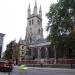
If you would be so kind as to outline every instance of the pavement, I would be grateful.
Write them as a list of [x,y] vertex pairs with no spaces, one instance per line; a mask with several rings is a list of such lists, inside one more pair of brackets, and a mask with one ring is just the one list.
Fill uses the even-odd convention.
[[6,73],[0,72],[0,75],[8,75],[8,73]]
[[28,67],[28,69],[41,69],[52,70],[60,70],[58,71],[63,70],[68,71],[66,70],[71,71],[75,71],[75,69],[71,69],[63,68],[50,68],[38,67]]
[[[45,70],[56,70],[63,71],[61,70],[66,71],[75,71],[75,68],[73,69],[68,68],[70,69],[67,68],[48,68],[44,67],[46,68],[42,67],[26,67],[23,69],[35,69],[42,70],[40,69]],[[18,68],[18,66],[14,66],[14,68]]]
[[[24,73],[20,72],[18,71],[20,71],[18,66],[14,66],[14,68],[11,74],[10,75],[39,75],[37,74],[42,75],[59,75],[57,74],[62,75],[75,75],[75,69],[71,69],[59,68],[51,68],[37,67],[26,67],[23,72]],[[9,75],[8,73],[4,73],[0,72],[0,75]],[[27,73],[24,72],[27,71]]]

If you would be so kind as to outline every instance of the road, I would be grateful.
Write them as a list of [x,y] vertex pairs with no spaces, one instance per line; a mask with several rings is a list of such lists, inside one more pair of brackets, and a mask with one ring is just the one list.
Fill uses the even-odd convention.
[[[59,69],[59,68],[37,68],[35,67],[35,68],[30,67],[28,69],[25,70],[22,70],[23,71],[19,70],[18,66],[16,66],[14,68],[10,75],[75,75],[75,69]],[[6,75],[6,74],[2,74],[2,75]],[[0,74],[1,75],[1,74]],[[8,75],[8,74],[7,75]]]

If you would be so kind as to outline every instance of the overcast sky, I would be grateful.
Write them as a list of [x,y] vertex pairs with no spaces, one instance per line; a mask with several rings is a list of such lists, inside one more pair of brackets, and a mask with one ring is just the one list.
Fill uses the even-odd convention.
[[[20,38],[21,37],[23,39],[25,39],[26,29],[25,31],[27,24],[27,12],[29,4],[30,2],[31,12],[32,13],[33,13],[34,3],[35,5],[35,0],[0,0],[0,33],[4,33],[5,34],[4,41],[4,50],[6,45],[7,44],[11,41],[15,39],[18,41]],[[42,22],[42,26],[44,30],[43,34],[44,32],[44,37],[48,36],[47,35],[47,33],[45,29],[46,29],[47,24],[48,20],[46,16],[45,15],[48,11],[51,4],[52,3],[56,2],[58,0],[36,0],[38,9],[38,11],[41,4],[42,10],[42,17],[43,21]]]

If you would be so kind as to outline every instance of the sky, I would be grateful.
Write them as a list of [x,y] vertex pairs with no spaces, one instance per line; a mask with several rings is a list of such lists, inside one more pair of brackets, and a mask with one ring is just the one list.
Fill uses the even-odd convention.
[[[25,39],[26,30],[27,22],[27,12],[29,4],[30,2],[31,12],[32,13],[33,13],[33,9],[35,4],[35,0],[0,0],[0,33],[1,33],[5,34],[3,48],[3,52],[6,48],[6,46],[10,41],[15,40],[18,42],[20,38]],[[44,38],[46,38],[48,33],[46,32],[46,28],[48,21],[47,17],[45,16],[46,14],[49,10],[50,5],[53,3],[57,2],[57,0],[36,0],[38,9],[39,12],[39,8],[41,4],[42,12],[42,21],[43,19],[42,24],[43,30]]]

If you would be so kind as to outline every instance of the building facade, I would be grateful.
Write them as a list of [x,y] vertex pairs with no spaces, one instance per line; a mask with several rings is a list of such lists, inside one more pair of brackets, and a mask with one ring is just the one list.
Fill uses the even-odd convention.
[[1,59],[1,55],[3,46],[3,42],[4,36],[6,34],[0,33],[0,57]]
[[31,12],[30,3],[29,5],[27,13],[27,22],[26,33],[25,40],[20,39],[19,42],[19,61],[28,60],[36,60],[47,59],[55,57],[54,56],[53,52],[54,54],[54,52],[52,48],[52,46],[49,46],[52,44],[46,39],[44,39],[43,35],[42,20],[42,10],[40,5],[39,12],[39,14],[37,11],[38,7],[37,9],[37,4],[35,0],[35,2],[34,9],[32,15]]
[[36,40],[43,39],[43,34],[42,21],[42,12],[41,7],[40,5],[39,14],[37,12],[37,5],[35,1],[35,4],[33,14],[31,14],[30,4],[29,3],[28,14],[27,21],[26,34],[25,40],[27,44],[30,44],[36,42]]
[[61,48],[57,48],[53,45],[46,39],[44,39],[43,35],[42,20],[42,10],[40,5],[39,12],[38,14],[37,8],[38,10],[36,0],[35,2],[34,9],[32,15],[31,12],[30,3],[29,5],[27,13],[27,20],[26,35],[24,40],[21,39],[21,37],[18,43],[15,43],[14,41],[13,46],[13,54],[12,58],[13,56],[13,61],[20,63],[25,62],[23,63],[27,64],[25,63],[30,64],[36,63],[34,64],[40,64],[40,61],[43,60],[43,63],[46,64],[75,64],[75,50],[71,50],[70,48],[69,51],[66,47],[66,49]]
[[[31,12],[30,3],[29,5],[27,13],[27,20],[26,35],[24,40],[23,40],[20,38],[19,42],[16,44],[14,41],[13,50],[13,60],[19,63],[19,62],[21,63],[23,62],[28,64],[29,63],[33,64],[34,63],[38,64],[39,63],[40,63],[41,60],[43,60],[43,63],[46,64],[54,64],[58,63],[63,64],[71,64],[71,63],[75,64],[75,59],[74,59],[75,57],[75,51],[74,49],[72,53],[72,50],[65,50],[62,48],[55,48],[55,46],[50,43],[52,42],[50,42],[46,39],[44,39],[43,35],[42,20],[42,10],[40,5],[39,12],[39,14],[37,11],[38,7],[37,9],[37,4],[35,0],[35,2],[34,9],[32,15]],[[74,57],[72,60],[71,56],[72,56]],[[36,62],[37,61],[38,61],[40,62]]]

